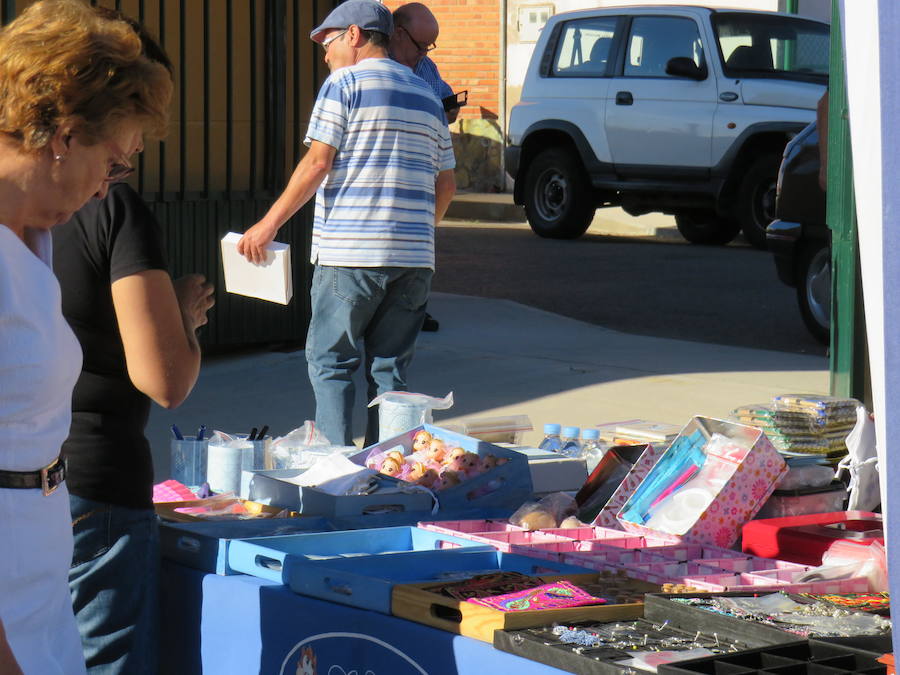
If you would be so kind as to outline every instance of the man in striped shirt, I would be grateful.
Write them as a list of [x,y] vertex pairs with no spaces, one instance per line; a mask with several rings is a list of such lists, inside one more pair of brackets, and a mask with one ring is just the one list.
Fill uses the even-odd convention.
[[[382,392],[406,389],[406,372],[413,355],[434,268],[434,227],[442,218],[455,192],[453,151],[441,104],[427,83],[387,55],[387,43],[393,28],[390,11],[376,0],[349,0],[337,6],[309,37],[322,45],[331,73],[318,94],[305,141],[310,148],[296,168],[284,192],[260,221],[246,231],[237,250],[255,263],[265,260],[266,250],[281,226],[316,194],[311,260],[315,267],[311,290],[312,313],[306,345],[309,375],[316,399],[316,422],[328,440],[335,444],[352,445],[353,375],[364,359],[369,401]],[[377,410],[369,409],[366,445],[378,440]]]

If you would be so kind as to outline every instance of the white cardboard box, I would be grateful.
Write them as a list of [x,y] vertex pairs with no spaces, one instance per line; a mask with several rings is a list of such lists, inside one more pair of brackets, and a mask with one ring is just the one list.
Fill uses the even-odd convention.
[[230,232],[221,240],[222,262],[227,292],[253,297],[286,305],[290,302],[293,293],[290,248],[289,244],[273,242],[267,247],[267,260],[261,264],[252,263],[237,252],[237,244],[242,235],[238,233]]

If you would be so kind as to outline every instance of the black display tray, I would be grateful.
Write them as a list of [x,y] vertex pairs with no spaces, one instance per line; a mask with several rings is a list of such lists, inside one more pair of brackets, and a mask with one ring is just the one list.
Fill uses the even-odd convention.
[[[804,638],[771,626],[717,613],[669,600],[674,597],[694,597],[701,598],[724,597],[748,597],[751,593],[738,591],[717,593],[659,594],[654,593],[646,594],[644,615],[647,620],[659,622],[669,620],[674,627],[687,631],[701,631],[705,633],[716,633],[721,638],[760,646],[781,644],[795,642]],[[767,594],[761,591],[760,595]]]
[[[552,627],[506,630],[495,630],[493,644],[497,649],[565,671],[582,675],[620,675],[637,672],[633,667],[620,665],[620,662],[630,659],[633,654],[627,650],[608,648],[583,648],[576,644],[563,643],[552,631]],[[696,630],[690,633],[673,628],[671,623],[654,623],[645,619],[600,624],[581,622],[572,625],[588,630],[614,626],[628,626],[638,633],[647,635],[651,643],[657,639],[680,637],[688,641],[698,640],[699,644],[714,649],[718,640],[722,649],[734,645],[707,634],[697,635]],[[753,645],[742,641],[733,646],[743,649]]]
[[809,640],[693,660],[659,665],[657,672],[661,675],[688,675],[698,673],[710,675],[756,675],[768,674],[791,675],[884,675],[888,670],[876,660],[877,656],[869,652],[831,643],[815,640]]

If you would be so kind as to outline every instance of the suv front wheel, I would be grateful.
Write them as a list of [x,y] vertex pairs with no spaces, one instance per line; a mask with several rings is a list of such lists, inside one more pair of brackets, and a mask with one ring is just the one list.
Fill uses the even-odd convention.
[[560,239],[572,239],[582,236],[589,226],[596,209],[591,187],[586,178],[586,172],[578,160],[572,157],[572,152],[559,147],[553,147],[540,152],[529,165],[525,176],[524,205],[528,221],[534,233],[541,237]]

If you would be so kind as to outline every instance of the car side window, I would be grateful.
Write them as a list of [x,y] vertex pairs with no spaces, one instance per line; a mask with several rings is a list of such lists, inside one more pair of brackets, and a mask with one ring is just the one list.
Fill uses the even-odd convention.
[[686,57],[692,59],[699,68],[704,64],[702,46],[697,24],[692,19],[681,17],[640,16],[633,18],[623,73],[625,77],[673,77],[666,74],[666,65],[673,57]]
[[556,45],[556,52],[553,62],[551,74],[556,77],[601,77],[607,74],[607,62],[609,58],[618,17],[598,17],[570,21],[565,23]]

